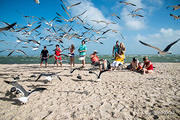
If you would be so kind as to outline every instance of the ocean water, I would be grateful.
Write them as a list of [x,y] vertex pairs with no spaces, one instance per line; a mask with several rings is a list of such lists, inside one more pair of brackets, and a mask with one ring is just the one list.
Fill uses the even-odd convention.
[[[126,55],[125,62],[127,63],[131,62],[133,57],[135,57],[139,59],[139,61],[143,62],[142,60],[144,56],[148,56],[150,60],[150,61],[155,62],[167,62],[176,63],[180,62],[180,55],[168,55],[164,56],[156,55]],[[29,57],[21,56],[8,56],[10,57],[4,56],[0,56],[0,64],[39,64],[40,62],[40,58],[36,56],[27,56]],[[113,62],[112,56],[108,55],[101,55],[99,56],[100,60],[101,58],[109,60],[111,62]],[[63,63],[69,63],[69,58],[67,57],[62,57],[63,61]],[[50,58],[48,61],[49,64],[53,64],[54,62],[54,58]],[[78,56],[76,56],[75,59],[75,63],[78,64],[81,62],[78,60]],[[91,63],[90,60],[89,56],[87,56],[86,59],[86,63]]]

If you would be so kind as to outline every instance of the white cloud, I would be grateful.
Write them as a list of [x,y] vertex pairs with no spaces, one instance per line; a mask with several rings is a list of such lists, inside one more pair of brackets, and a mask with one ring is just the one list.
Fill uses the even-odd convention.
[[131,16],[127,14],[130,14],[129,10],[125,7],[124,7],[121,13],[121,17],[125,23],[125,25],[129,28],[133,30],[139,30],[144,29],[146,25],[145,26],[144,18],[138,18],[134,17],[134,18]]
[[[86,10],[88,11],[83,15],[80,17],[85,18],[86,16],[86,19],[85,19],[87,23],[93,26],[96,26],[97,28],[101,28],[107,24],[102,23],[96,24],[98,23],[91,21],[94,20],[101,20],[109,22],[114,22],[110,20],[112,19],[105,18],[101,11],[97,8],[95,7],[93,3],[87,0],[73,0],[73,2],[70,0],[67,1],[71,4],[74,3],[81,1],[81,4],[72,8],[71,7],[71,12],[72,16],[78,15],[79,14],[85,11]],[[110,23],[109,28],[119,30],[121,30],[121,27],[117,24],[111,24]]]

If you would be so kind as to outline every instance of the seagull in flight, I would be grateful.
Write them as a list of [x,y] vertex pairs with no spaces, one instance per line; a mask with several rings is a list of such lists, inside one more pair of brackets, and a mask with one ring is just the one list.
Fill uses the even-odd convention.
[[128,2],[122,1],[118,1],[121,3],[126,4],[124,5],[128,5],[137,6],[135,4]]
[[40,1],[38,0],[33,0],[37,3],[35,4],[40,4]]
[[57,72],[59,73],[41,73],[35,81],[36,82],[43,76],[45,76],[48,81],[51,81],[52,80],[52,76],[55,76],[53,75],[58,76],[57,77],[61,82],[62,80],[59,75],[56,75],[61,72]]
[[140,43],[146,46],[156,49],[158,52],[158,54],[164,55],[167,54],[171,54],[173,53],[169,53],[168,50],[176,43],[180,40],[180,37],[179,39],[169,44],[163,51],[158,48],[151,45],[143,42],[139,40]]
[[13,28],[16,24],[17,23],[12,23],[14,24],[11,24],[5,27],[1,28],[0,27],[0,32],[9,30],[9,29]]
[[67,7],[67,10],[71,9],[70,8],[78,5],[82,3],[80,2],[73,4]]
[[14,81],[13,82],[11,81],[4,81],[4,82],[13,86],[17,89],[15,90],[21,91],[19,92],[23,94],[23,97],[18,98],[19,101],[24,104],[28,102],[28,99],[31,94],[32,93],[38,91],[42,91],[48,89],[46,88],[37,88],[31,91],[26,91],[18,82]]
[[176,10],[180,9],[180,4],[176,5],[169,6],[166,8],[172,7],[174,11],[175,10]]
[[180,19],[180,15],[178,16],[171,14],[169,15],[175,18],[173,19],[177,19],[175,20]]

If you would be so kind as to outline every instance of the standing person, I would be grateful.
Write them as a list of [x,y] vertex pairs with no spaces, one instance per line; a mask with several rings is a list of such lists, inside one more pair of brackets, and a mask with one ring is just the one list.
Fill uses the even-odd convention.
[[119,41],[116,41],[116,45],[114,46],[113,47],[112,56],[115,58],[116,53],[119,51]]
[[79,60],[83,61],[82,62],[82,67],[85,67],[85,58],[87,50],[87,46],[85,44],[85,40],[82,40],[81,44],[82,43],[79,48],[78,50],[79,52],[79,56],[80,54]]
[[122,50],[125,54],[126,49],[125,46],[123,42],[121,42],[119,46],[119,54]]
[[71,66],[75,67],[74,56],[75,56],[74,51],[75,53],[75,47],[72,43],[70,49],[69,47],[70,55],[70,66],[73,67]]
[[143,68],[143,73],[153,73],[153,63],[152,65],[151,60],[150,62],[147,56],[146,55],[143,59],[144,63]]
[[[58,65],[60,62],[60,66],[62,66],[62,61],[61,54],[61,50],[59,46],[60,45],[56,45],[55,54],[55,58],[57,66],[58,66]],[[58,62],[58,61],[59,61],[59,62]]]
[[46,46],[44,46],[44,48],[41,52],[40,56],[41,60],[40,66],[41,68],[44,60],[45,62],[45,67],[47,67],[47,61],[49,57],[48,50],[47,51]]

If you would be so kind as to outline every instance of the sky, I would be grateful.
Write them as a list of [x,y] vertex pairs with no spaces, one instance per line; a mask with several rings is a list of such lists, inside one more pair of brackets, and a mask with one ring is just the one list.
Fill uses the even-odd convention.
[[[84,20],[86,24],[83,24],[78,20],[71,23],[63,21],[62,23],[56,22],[52,22],[56,29],[61,28],[67,32],[71,27],[75,30],[70,32],[70,34],[76,33],[81,34],[86,31],[83,26],[89,27],[97,30],[106,27],[101,31],[103,32],[109,29],[112,30],[103,35],[102,34],[98,34],[92,31],[86,34],[83,38],[89,37],[93,35],[92,39],[96,39],[100,37],[106,37],[100,40],[103,44],[91,41],[86,43],[88,49],[87,53],[90,54],[96,49],[100,55],[108,55],[112,54],[112,50],[113,46],[117,40],[124,43],[126,47],[126,54],[157,54],[157,51],[141,44],[139,40],[150,44],[158,47],[163,50],[167,45],[176,40],[180,38],[180,20],[176,20],[168,14],[180,15],[180,9],[173,12],[172,8],[167,8],[167,6],[176,5],[180,4],[180,0],[124,0],[124,1],[133,3],[137,6],[125,5],[118,2],[122,0],[63,0],[66,7],[72,4],[80,2],[82,3],[69,9],[68,12],[70,15],[72,17],[80,14],[87,10],[80,18]],[[26,18],[22,16],[35,16],[40,18],[42,17],[49,21],[50,21],[57,16],[56,12],[60,13],[64,18],[68,19],[68,15],[65,13],[61,7],[61,0],[39,0],[41,4],[37,4],[32,0],[0,0],[0,21],[6,22],[10,24],[16,22],[17,23],[16,29],[38,20],[35,18]],[[49,27],[42,19],[41,24],[41,28],[37,30],[41,33],[38,37],[35,32],[28,36],[23,34],[22,36],[23,32],[14,32],[6,31],[0,33],[0,40],[5,40],[5,42],[0,42],[0,50],[11,49],[21,49],[25,51],[29,56],[35,55],[35,56],[39,55],[44,45],[54,44],[51,46],[46,47],[52,55],[56,44],[61,44],[55,41],[50,43],[46,40],[40,40],[40,37],[44,37],[50,35],[54,35],[55,33],[47,31]],[[75,45],[76,49],[75,53],[78,54],[78,49],[83,39],[72,38],[72,39],[63,38],[63,43],[62,45],[66,48],[73,44]],[[17,45],[17,37],[23,40],[33,39],[34,40],[40,41],[41,45],[38,50],[34,51],[32,50],[32,46],[37,47],[34,43],[26,44],[22,43]],[[170,50],[173,54],[180,54],[180,41],[173,46]],[[136,13],[140,14],[145,17],[133,17],[129,15],[131,11],[139,8],[144,8]],[[102,20],[111,23],[117,23],[115,24],[110,24],[98,23],[92,21],[94,20]],[[9,52],[0,52],[0,56],[3,55],[8,55]],[[30,29],[30,30],[34,28],[39,25],[36,22]],[[2,22],[0,22],[0,27],[5,27],[6,25]],[[119,19],[111,14],[117,14],[120,18]],[[11,55],[21,55],[21,53],[15,53]],[[62,34],[62,31],[56,35],[59,36]],[[26,46],[29,48],[22,48],[22,46]],[[117,31],[116,33],[111,31],[113,30]]]

